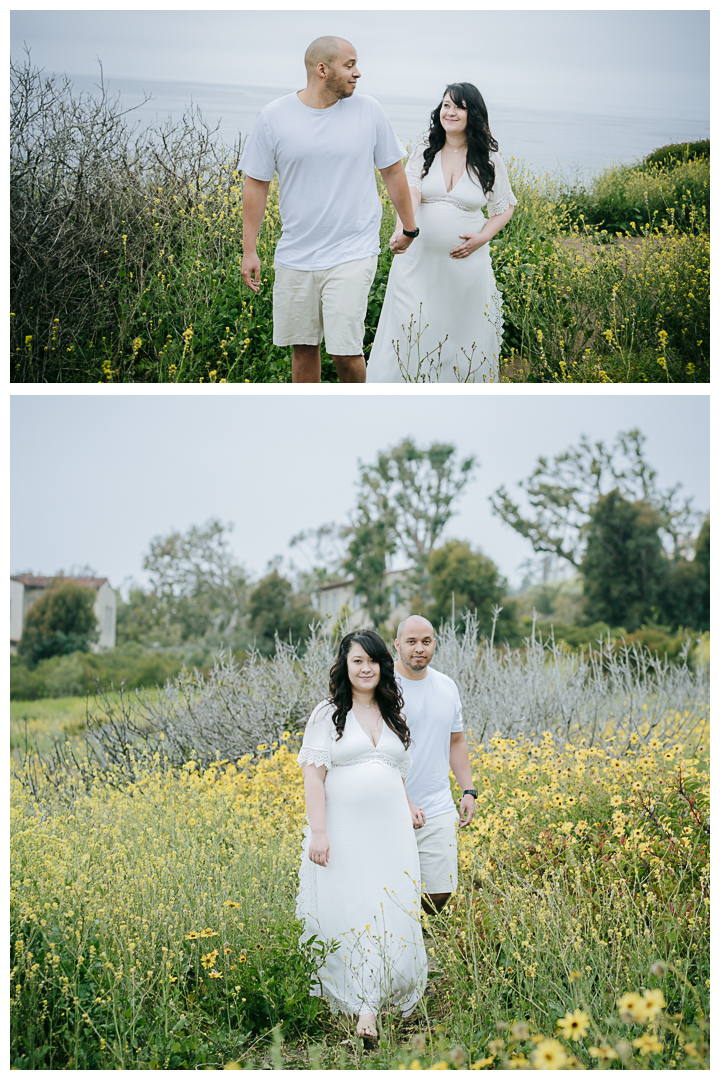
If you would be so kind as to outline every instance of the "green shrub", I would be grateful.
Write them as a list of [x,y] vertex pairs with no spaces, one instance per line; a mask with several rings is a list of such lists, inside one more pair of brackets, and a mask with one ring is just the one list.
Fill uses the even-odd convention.
[[182,658],[167,652],[143,651],[141,647],[132,644],[99,654],[78,652],[41,661],[34,669],[30,669],[20,657],[11,657],[11,700],[35,700],[39,698],[76,696],[94,692],[99,685],[104,691],[121,684],[130,689],[163,685],[184,667]]
[[657,149],[643,159],[644,165],[659,165],[670,166],[682,162],[700,158],[710,158],[710,139],[699,141],[667,145]]
[[695,231],[706,226],[710,211],[710,158],[695,157],[688,160],[662,163],[649,162],[634,166],[613,166],[598,173],[589,186],[581,184],[564,193],[573,220],[603,227],[611,233],[667,222],[684,231]]
[[99,631],[94,610],[95,593],[92,588],[58,577],[51,588],[44,591],[34,602],[25,616],[18,654],[26,659],[30,667],[47,658],[67,655],[77,651],[87,651],[92,643],[98,641]]

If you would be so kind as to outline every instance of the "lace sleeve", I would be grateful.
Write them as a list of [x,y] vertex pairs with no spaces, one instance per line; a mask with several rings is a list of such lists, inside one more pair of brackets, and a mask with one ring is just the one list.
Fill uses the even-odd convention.
[[327,769],[331,768],[330,752],[326,750],[321,750],[310,747],[302,747],[297,758],[298,764],[308,763],[319,767],[323,766]]
[[309,763],[330,769],[332,762],[331,748],[333,740],[334,728],[331,717],[332,713],[332,707],[326,700],[316,707],[309,719],[304,732],[302,746],[297,759],[298,764]]
[[413,763],[412,758],[408,755],[406,759],[401,762],[398,766],[398,770],[402,778],[405,779],[410,773]]
[[405,169],[408,185],[422,191],[422,178],[421,176],[424,165],[424,160],[423,156],[427,143],[423,141],[417,144],[409,156]]
[[492,153],[491,157],[495,168],[495,181],[493,189],[487,195],[487,208],[489,217],[496,216],[505,212],[511,206],[517,205],[517,199],[512,190],[507,170],[500,153]]

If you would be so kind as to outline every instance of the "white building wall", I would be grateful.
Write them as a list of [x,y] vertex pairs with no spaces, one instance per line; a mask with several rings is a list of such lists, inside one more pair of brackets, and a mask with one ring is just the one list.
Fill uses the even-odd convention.
[[[106,648],[113,649],[116,643],[117,598],[115,592],[106,581],[97,590],[93,609],[97,620],[100,633],[99,639],[94,649]],[[21,639],[25,616],[32,605],[46,590],[40,587],[27,588],[23,583],[10,579],[10,643],[17,643]]]
[[11,642],[19,642],[21,636],[24,623],[25,604],[24,595],[24,585],[20,582],[10,580],[10,638]]
[[116,630],[117,600],[115,592],[105,581],[97,591],[94,609],[100,631],[100,636],[98,642],[98,648],[114,648],[116,643]]
[[[324,588],[319,593],[319,601],[321,618],[329,626],[334,628],[343,607],[349,614],[349,628],[355,629],[367,623],[368,619],[367,614],[362,605],[361,598],[354,594],[352,580]],[[394,629],[410,612],[410,608],[406,601],[400,599],[401,591],[399,587],[403,577],[407,575],[407,570],[389,571],[386,576],[386,582],[390,589],[391,614],[389,620],[389,626]]]

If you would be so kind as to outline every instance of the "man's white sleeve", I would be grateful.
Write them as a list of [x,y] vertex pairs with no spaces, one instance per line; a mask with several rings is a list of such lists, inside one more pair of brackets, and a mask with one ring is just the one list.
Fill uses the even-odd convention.
[[459,692],[456,687],[455,715],[453,721],[451,729],[452,732],[459,732],[464,731],[462,711],[462,704],[460,699]]
[[260,181],[272,181],[276,168],[276,162],[269,131],[265,120],[260,113],[240,159],[240,168],[247,176]]
[[376,134],[375,138],[374,159],[375,166],[379,169],[384,169],[406,158],[407,151],[396,133],[389,119],[380,105],[376,103],[377,107],[376,111],[375,128]]

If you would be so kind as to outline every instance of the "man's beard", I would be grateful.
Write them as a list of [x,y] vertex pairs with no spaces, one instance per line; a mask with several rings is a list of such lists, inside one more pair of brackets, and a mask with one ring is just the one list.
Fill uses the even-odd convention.
[[349,87],[345,79],[341,76],[331,75],[327,81],[327,88],[339,98],[348,98],[354,93],[355,85]]
[[409,654],[403,657],[401,653],[401,658],[407,667],[408,667],[412,670],[423,670],[428,665],[429,660],[426,656],[418,660],[414,658]]

